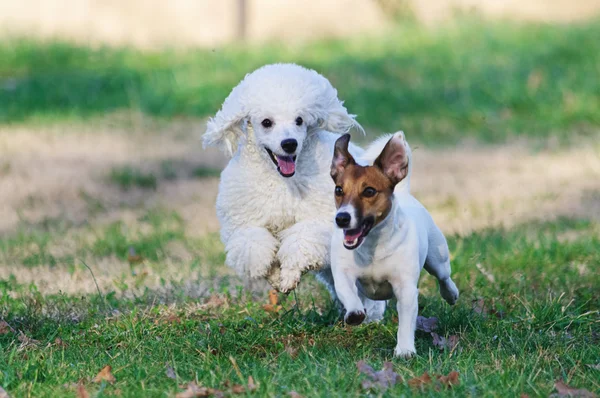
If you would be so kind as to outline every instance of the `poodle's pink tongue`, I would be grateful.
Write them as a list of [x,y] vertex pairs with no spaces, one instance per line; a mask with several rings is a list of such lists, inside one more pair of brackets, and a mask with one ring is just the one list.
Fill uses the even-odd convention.
[[290,175],[294,173],[295,171],[295,162],[292,156],[279,156],[277,155],[278,166],[281,173],[285,175]]

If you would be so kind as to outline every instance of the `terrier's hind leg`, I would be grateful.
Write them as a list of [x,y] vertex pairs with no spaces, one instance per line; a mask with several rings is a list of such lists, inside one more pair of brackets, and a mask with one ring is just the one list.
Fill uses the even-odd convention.
[[361,300],[366,311],[366,316],[365,323],[379,322],[383,320],[384,314],[386,307],[387,301],[383,300],[372,300],[364,296],[359,290],[359,297]]
[[439,229],[435,228],[430,235],[429,240],[429,247],[427,257],[424,266],[425,270],[438,279],[440,295],[451,305],[455,304],[459,296],[458,288],[450,277],[451,273],[450,259],[448,246],[444,236]]

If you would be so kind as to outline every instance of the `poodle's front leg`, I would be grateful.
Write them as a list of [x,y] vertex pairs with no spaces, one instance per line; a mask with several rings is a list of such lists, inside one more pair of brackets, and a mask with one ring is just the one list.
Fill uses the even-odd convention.
[[301,278],[302,274],[311,269],[320,269],[329,262],[329,254],[332,229],[332,223],[314,220],[300,221],[287,229],[282,231],[279,235],[281,243],[277,256],[281,265],[280,287],[282,292],[288,292],[294,290]]
[[233,268],[241,275],[248,275],[252,278],[256,278],[267,277],[271,270],[272,264],[277,262],[275,255],[278,249],[278,241],[266,228],[251,226],[244,226],[236,229],[229,237],[225,244],[226,258],[225,262],[229,267]]

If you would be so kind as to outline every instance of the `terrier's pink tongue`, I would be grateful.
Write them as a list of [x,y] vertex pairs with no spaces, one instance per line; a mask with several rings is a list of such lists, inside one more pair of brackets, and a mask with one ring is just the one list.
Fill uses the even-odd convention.
[[354,231],[345,231],[345,235],[344,237],[347,242],[352,242],[357,239],[360,235],[362,230],[358,229]]
[[277,156],[278,166],[281,173],[287,175],[293,174],[295,171],[295,163],[292,157],[284,156]]

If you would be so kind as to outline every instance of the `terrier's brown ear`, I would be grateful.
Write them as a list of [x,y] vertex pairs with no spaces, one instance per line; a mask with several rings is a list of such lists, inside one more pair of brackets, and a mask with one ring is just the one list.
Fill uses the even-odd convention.
[[355,164],[355,160],[349,152],[348,150],[349,142],[351,137],[350,134],[344,134],[337,139],[335,143],[334,152],[331,168],[331,177],[335,180],[344,170],[348,165]]
[[380,168],[383,173],[388,177],[394,186],[401,181],[407,176],[409,162],[404,140],[402,136],[394,135],[388,142],[379,156],[375,161],[374,165]]

